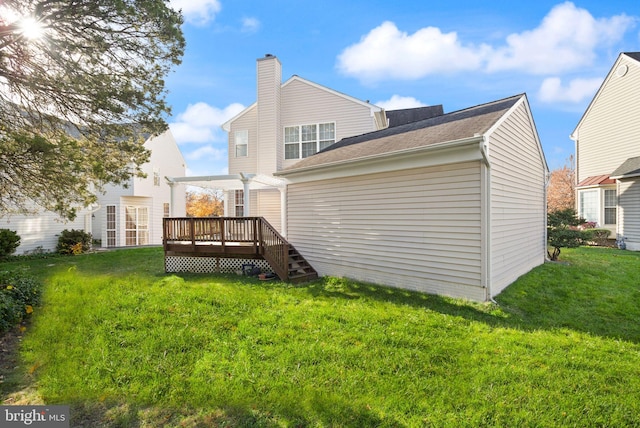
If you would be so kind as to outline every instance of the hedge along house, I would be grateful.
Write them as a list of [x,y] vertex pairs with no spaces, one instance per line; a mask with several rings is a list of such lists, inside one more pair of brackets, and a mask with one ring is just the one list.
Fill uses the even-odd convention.
[[321,275],[339,276],[402,288],[481,301],[489,300],[523,274],[544,262],[546,251],[546,180],[548,169],[526,96],[519,95],[494,102],[345,139],[274,174],[287,181],[286,196],[287,237]]

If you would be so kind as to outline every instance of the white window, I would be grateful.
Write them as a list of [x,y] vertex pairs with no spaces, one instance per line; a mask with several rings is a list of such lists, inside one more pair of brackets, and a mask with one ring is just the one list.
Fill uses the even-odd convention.
[[579,194],[579,215],[585,219],[590,222],[598,222],[598,190],[591,190],[587,191],[581,191]]
[[158,168],[154,168],[153,170],[153,174],[154,186],[160,186],[160,173]]
[[240,130],[235,132],[235,157],[248,157],[248,130]]
[[170,204],[168,203],[163,203],[163,216],[166,217],[170,217]]
[[127,206],[125,210],[126,217],[125,232],[125,246],[147,245],[149,242],[149,222],[148,207],[141,207]]
[[235,216],[238,217],[243,217],[244,215],[244,191],[242,190],[235,190],[234,199],[235,197]]
[[117,245],[116,240],[116,205],[106,205],[106,235],[107,239],[106,246],[109,247],[113,247]]
[[615,189],[604,189],[604,223],[607,225],[613,225],[617,223],[617,193]]
[[335,143],[335,123],[322,123],[318,124],[311,124],[285,127],[284,131],[285,143],[285,159],[294,159],[305,158],[314,154],[326,148]]

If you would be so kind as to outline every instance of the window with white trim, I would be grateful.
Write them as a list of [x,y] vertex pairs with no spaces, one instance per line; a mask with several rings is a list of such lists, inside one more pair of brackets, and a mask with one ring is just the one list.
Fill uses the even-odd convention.
[[235,200],[235,216],[238,217],[243,217],[244,215],[244,191],[242,190],[235,190],[234,198]]
[[127,206],[125,209],[125,246],[147,245],[149,242],[149,211],[147,207],[143,207]]
[[579,192],[579,215],[585,219],[590,222],[598,222],[598,190],[591,190],[587,191],[583,191]]
[[170,203],[163,203],[163,216],[166,217],[170,217]]
[[296,159],[305,158],[314,154],[328,147],[336,142],[335,131],[335,123],[331,122],[329,123],[324,123],[290,126],[284,128],[285,148],[285,159]]
[[235,132],[234,136],[235,150],[235,157],[248,157],[248,130],[239,130]]
[[617,223],[617,191],[614,189],[604,189],[604,223],[608,225],[613,225]]
[[116,246],[116,205],[106,205],[106,236],[107,240],[106,245],[108,247],[112,247]]

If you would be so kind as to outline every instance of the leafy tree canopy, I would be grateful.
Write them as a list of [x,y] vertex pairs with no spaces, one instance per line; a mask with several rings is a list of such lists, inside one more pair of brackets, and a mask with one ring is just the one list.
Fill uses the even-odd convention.
[[95,202],[95,192],[101,190],[105,184],[125,184],[134,176],[142,176],[140,166],[149,158],[143,144],[147,136],[159,134],[168,128],[164,119],[170,114],[164,80],[173,67],[181,63],[185,42],[181,29],[182,14],[170,8],[166,0],[6,0],[0,3],[0,214],[29,211],[36,205],[56,212],[64,218],[74,218],[75,208]]

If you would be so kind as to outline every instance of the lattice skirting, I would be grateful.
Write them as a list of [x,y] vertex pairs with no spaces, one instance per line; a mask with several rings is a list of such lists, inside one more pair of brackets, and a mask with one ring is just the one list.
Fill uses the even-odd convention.
[[242,272],[243,265],[247,264],[251,264],[261,268],[262,272],[272,272],[270,265],[265,260],[259,259],[241,259],[229,258],[207,257],[191,257],[165,256],[165,272],[170,273],[186,272],[195,273],[231,273]]

